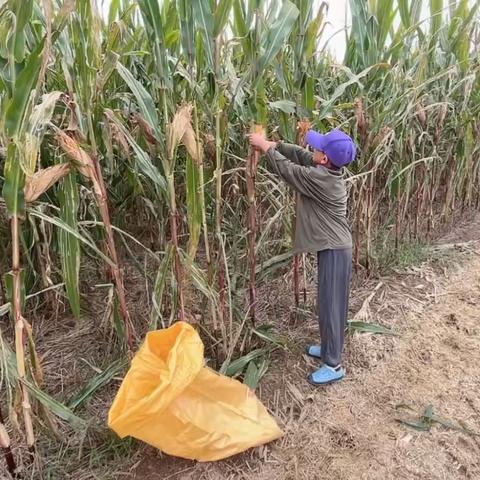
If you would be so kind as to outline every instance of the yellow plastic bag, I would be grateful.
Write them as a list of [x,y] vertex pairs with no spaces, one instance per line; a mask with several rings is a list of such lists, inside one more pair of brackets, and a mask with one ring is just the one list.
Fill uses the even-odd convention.
[[249,388],[237,381],[221,375],[204,366],[203,345],[197,332],[187,323],[179,322],[167,329],[148,333],[144,344],[137,353],[109,411],[108,424],[120,437],[132,436],[156,447],[170,455],[202,461],[210,461],[222,459],[276,439],[282,436],[282,432],[265,408]]

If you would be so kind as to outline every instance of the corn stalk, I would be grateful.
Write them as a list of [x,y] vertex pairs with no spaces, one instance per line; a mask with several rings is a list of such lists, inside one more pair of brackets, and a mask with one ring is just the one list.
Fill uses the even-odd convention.
[[4,424],[4,419],[2,411],[0,406],[0,445],[4,452],[5,459],[7,467],[7,470],[14,479],[16,475],[16,464],[11,448],[11,441],[7,431]]
[[128,348],[133,351],[135,345],[134,338],[135,335],[128,310],[122,272],[119,262],[114,238],[114,234],[107,202],[107,194],[105,184],[100,166],[96,157],[92,157],[78,145],[77,141],[70,137],[59,129],[56,134],[56,138],[61,148],[69,158],[71,158],[82,175],[91,181],[93,187],[93,191],[106,233],[107,255],[111,262],[111,268],[120,307],[120,312],[123,322],[125,330],[125,335]]
[[[256,186],[255,186],[257,174],[259,158],[259,151],[251,148],[247,158],[246,169],[246,180],[248,208],[247,218],[248,240],[249,285],[249,314],[252,324],[255,324],[256,304],[256,249],[257,227],[256,197],[255,199]],[[255,125],[252,129],[251,133],[256,133],[264,135],[264,129],[262,125]]]

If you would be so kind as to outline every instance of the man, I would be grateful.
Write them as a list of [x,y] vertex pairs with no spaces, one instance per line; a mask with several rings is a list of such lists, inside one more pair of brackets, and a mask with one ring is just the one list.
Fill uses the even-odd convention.
[[307,378],[312,385],[325,385],[341,380],[345,374],[342,364],[342,354],[344,342],[344,333],[347,322],[352,256],[352,239],[346,216],[347,196],[343,168],[354,160],[356,152],[356,145],[349,136],[340,130],[334,130],[324,135],[310,129],[306,136],[306,141],[313,153],[293,144],[268,141],[262,134],[250,134],[249,138],[251,145],[265,154],[273,171],[300,194],[299,198],[294,249],[295,253],[308,252],[317,254],[318,270],[318,293],[317,297],[321,338],[321,345],[312,345],[306,348],[307,355],[323,360],[321,367]]

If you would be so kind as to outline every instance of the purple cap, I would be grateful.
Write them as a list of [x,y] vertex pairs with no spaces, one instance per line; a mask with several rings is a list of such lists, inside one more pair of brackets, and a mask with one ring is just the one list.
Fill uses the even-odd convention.
[[313,130],[309,130],[306,135],[306,143],[316,150],[319,150],[326,154],[331,163],[336,167],[340,168],[349,164],[355,159],[356,151],[356,146],[352,138],[342,131],[340,130],[333,130],[326,134],[321,134]]

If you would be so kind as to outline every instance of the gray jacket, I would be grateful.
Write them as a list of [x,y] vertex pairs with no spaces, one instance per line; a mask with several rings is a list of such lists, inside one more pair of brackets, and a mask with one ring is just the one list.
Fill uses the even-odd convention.
[[266,155],[272,170],[299,193],[294,249],[295,253],[308,252],[312,253],[329,249],[346,249],[352,247],[352,239],[346,216],[347,194],[343,169],[337,172],[322,166],[315,166],[313,162],[313,154],[298,146],[285,143],[279,143],[276,148],[270,148]]

